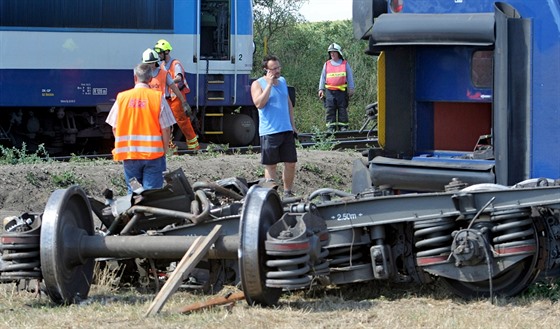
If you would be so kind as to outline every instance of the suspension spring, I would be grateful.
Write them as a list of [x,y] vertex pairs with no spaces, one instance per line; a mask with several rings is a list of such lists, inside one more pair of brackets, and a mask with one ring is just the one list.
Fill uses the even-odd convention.
[[352,245],[350,246],[331,248],[329,250],[329,263],[331,267],[344,267],[357,265],[362,264],[361,258],[363,257],[363,252],[360,250],[359,245]]
[[431,220],[414,222],[414,228],[415,246],[418,251],[416,254],[417,258],[425,258],[422,260],[418,260],[419,265],[427,265],[439,262],[446,261],[451,251],[452,236],[451,234],[455,226],[455,218],[450,217],[446,218],[440,218],[436,220]]
[[510,254],[530,251],[534,251],[536,245],[535,232],[532,219],[530,218],[531,212],[529,209],[514,209],[512,210],[497,211],[492,213],[490,218],[494,225],[491,230],[493,236],[492,240],[495,250],[500,254]]
[[40,266],[40,252],[39,254],[40,239],[38,234],[21,233],[9,233],[3,234],[0,238],[0,249],[2,252],[0,267],[0,281],[13,281],[23,279],[41,279],[42,277]]
[[269,270],[266,275],[266,286],[274,288],[297,289],[306,287],[311,284],[310,265],[309,267],[311,244],[309,239],[298,239],[300,240],[287,242],[285,241],[266,241],[266,252],[269,258],[265,263]]

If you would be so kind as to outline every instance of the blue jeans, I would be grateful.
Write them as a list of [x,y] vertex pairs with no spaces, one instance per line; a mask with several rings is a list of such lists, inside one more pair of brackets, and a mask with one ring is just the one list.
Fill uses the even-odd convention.
[[159,158],[148,160],[123,160],[124,168],[124,173],[128,191],[128,194],[132,194],[132,190],[130,184],[130,178],[136,178],[139,183],[141,183],[145,190],[152,189],[159,189],[163,187],[163,173],[166,169],[166,160],[165,155]]

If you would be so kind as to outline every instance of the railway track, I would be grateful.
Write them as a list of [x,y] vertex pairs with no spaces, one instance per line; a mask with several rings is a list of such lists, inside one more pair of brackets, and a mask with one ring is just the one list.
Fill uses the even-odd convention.
[[[363,151],[378,145],[377,130],[373,129],[367,131],[361,130],[351,130],[342,132],[313,134],[311,133],[304,133],[298,134],[298,143],[300,147],[307,148],[315,148],[325,150],[332,150],[353,149],[359,152]],[[260,153],[260,146],[229,147],[225,144],[201,144],[201,149],[196,151],[185,150],[185,145],[177,143],[180,149],[176,154],[181,155],[193,155],[201,153],[217,152],[225,154],[233,154]],[[53,156],[49,157],[50,160],[61,161],[68,161],[77,157],[81,158],[100,159],[112,159],[112,154],[93,154],[91,155]]]

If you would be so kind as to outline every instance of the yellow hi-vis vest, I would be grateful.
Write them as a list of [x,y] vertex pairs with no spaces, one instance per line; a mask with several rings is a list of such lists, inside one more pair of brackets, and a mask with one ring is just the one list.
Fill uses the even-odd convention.
[[332,65],[331,60],[326,61],[326,74],[325,87],[330,90],[338,90],[345,91],[347,87],[346,72],[346,65],[347,61],[343,60],[341,65],[337,66]]
[[113,157],[116,161],[133,159],[146,160],[155,159],[164,156],[164,148],[161,128],[159,120],[161,108],[162,94],[160,91],[146,88],[135,88],[117,94],[118,114],[115,130],[115,147],[113,150]]

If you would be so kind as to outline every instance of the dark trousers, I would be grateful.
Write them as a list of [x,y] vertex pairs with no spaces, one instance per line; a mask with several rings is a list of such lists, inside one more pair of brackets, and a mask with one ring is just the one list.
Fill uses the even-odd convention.
[[326,124],[328,129],[333,130],[337,130],[337,128],[347,128],[349,121],[347,107],[348,109],[348,95],[347,91],[335,90],[331,90],[327,89],[325,94],[324,105],[326,112]]

